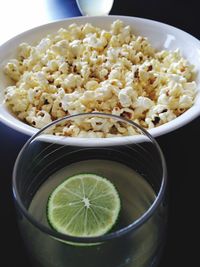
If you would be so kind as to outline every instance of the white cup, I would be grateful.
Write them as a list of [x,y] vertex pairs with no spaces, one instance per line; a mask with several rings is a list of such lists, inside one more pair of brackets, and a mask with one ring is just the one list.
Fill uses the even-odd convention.
[[78,6],[80,11],[81,12],[83,16],[95,16],[108,15],[113,5],[114,1],[115,0],[76,0]]

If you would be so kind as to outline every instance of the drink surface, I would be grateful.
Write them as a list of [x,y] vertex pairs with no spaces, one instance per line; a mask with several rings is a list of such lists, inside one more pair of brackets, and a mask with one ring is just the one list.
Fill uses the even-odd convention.
[[90,16],[107,15],[110,11],[112,7],[114,0],[77,0],[77,2],[81,11],[82,14],[85,15]]
[[48,225],[46,213],[48,199],[53,190],[66,179],[76,174],[87,173],[93,173],[109,179],[116,188],[119,193],[119,196],[121,200],[121,212],[118,223],[115,228],[121,228],[127,226],[133,222],[141,216],[150,206],[155,198],[155,194],[153,190],[149,184],[145,180],[145,179],[132,169],[120,163],[108,160],[97,160],[88,160],[75,163],[69,165],[58,171],[51,176],[49,178],[39,189],[35,195],[31,203],[29,210],[32,215],[43,224]]

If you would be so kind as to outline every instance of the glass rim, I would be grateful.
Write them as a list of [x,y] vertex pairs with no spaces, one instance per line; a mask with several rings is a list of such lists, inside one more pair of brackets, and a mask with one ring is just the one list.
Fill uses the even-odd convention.
[[[122,117],[116,115],[104,113],[96,112],[90,113],[81,113],[67,116],[58,119],[50,123],[41,129],[35,134],[31,136],[21,149],[17,157],[14,165],[12,183],[12,188],[14,200],[22,213],[26,218],[32,224],[42,232],[62,241],[78,243],[91,243],[89,244],[99,243],[121,237],[135,230],[141,226],[150,219],[161,203],[163,199],[166,190],[167,182],[167,169],[165,159],[162,151],[159,145],[153,136],[146,130],[136,123],[132,121]],[[81,117],[92,116],[96,116],[109,117],[132,125],[140,130],[144,135],[148,137],[155,147],[161,160],[162,171],[162,175],[161,184],[158,193],[148,209],[137,219],[125,227],[116,231],[99,236],[95,237],[80,237],[72,236],[57,232],[53,229],[47,227],[34,218],[28,211],[26,207],[24,206],[17,188],[17,176],[16,176],[18,165],[22,155],[31,142],[43,132],[48,128],[55,124],[65,120],[69,120],[72,118]],[[98,139],[103,139],[101,138],[95,138]],[[113,138],[118,138],[117,136]]]

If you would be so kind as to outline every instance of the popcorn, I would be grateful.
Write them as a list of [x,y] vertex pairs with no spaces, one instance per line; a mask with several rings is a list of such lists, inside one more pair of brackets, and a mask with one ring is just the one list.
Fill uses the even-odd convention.
[[110,122],[106,119],[104,118],[100,118],[96,117],[98,118],[92,118],[87,120],[91,125],[93,130],[96,131],[107,133],[108,133],[110,129],[113,125],[114,124]]
[[70,50],[74,57],[76,57],[80,56],[81,52],[82,52],[83,48],[81,44],[82,44],[81,40],[75,40],[73,41],[69,44],[69,46]]
[[14,81],[16,82],[19,81],[21,75],[20,70],[20,68],[19,61],[14,59],[12,60],[10,60],[5,67],[5,72],[9,77],[10,78]]
[[148,126],[148,128],[154,128],[154,127],[168,122],[176,118],[176,116],[172,111],[168,109],[167,105],[159,105],[158,103],[158,105],[151,108],[150,109],[147,114],[145,121]]
[[94,90],[99,86],[98,82],[94,80],[92,80],[88,81],[85,85],[85,88],[88,90]]
[[80,75],[72,74],[72,73],[68,75],[64,80],[62,84],[62,88],[66,89],[70,88],[74,88],[74,89],[81,86],[82,82],[82,79]]
[[[71,24],[67,29],[61,28],[55,34],[50,34],[39,41],[36,47],[26,43],[19,44],[17,57],[8,61],[5,67],[5,74],[12,80],[12,84],[5,89],[5,101],[9,109],[21,120],[36,128],[40,128],[53,121],[64,116],[86,112],[103,112],[124,117],[137,123],[147,129],[153,128],[173,120],[192,106],[196,95],[196,83],[193,78],[195,76],[193,68],[181,54],[179,50],[171,51],[164,50],[156,52],[146,37],[134,35],[130,26],[125,26],[121,20],[115,20],[109,30],[100,29],[88,23],[84,25]],[[58,135],[85,137],[108,137],[137,134],[134,129],[104,118],[95,117],[90,119],[75,120],[68,125],[63,125],[52,128],[51,133]]]
[[139,96],[135,102],[134,105],[134,109],[135,107],[134,111],[136,116],[139,116],[144,112],[148,110],[153,106],[154,106],[154,104],[152,100],[146,97],[140,96]]
[[42,128],[52,121],[51,117],[49,113],[45,111],[42,111],[36,112],[36,109],[34,108],[30,110],[28,115],[27,117],[27,121],[32,125],[37,128]]
[[101,87],[98,87],[95,91],[95,99],[101,101],[105,101],[111,98],[112,98],[112,85],[105,85]]
[[31,46],[26,43],[21,43],[19,46],[18,52],[19,58],[20,59],[25,59],[29,57],[30,56]]
[[65,62],[63,62],[59,67],[59,71],[64,74],[68,74],[69,70],[69,65]]
[[75,91],[73,93],[69,94],[64,94],[63,99],[62,97],[61,103],[63,110],[66,111],[69,109],[70,109],[75,105],[76,101],[80,98],[81,94],[79,92]]
[[130,87],[127,87],[121,90],[120,91],[118,95],[120,104],[123,106],[121,107],[127,107],[131,106],[132,103],[136,100],[137,94],[132,87],[128,86]]
[[193,102],[193,97],[191,96],[186,95],[182,95],[181,97],[180,95],[179,102],[179,108],[187,109],[188,108],[192,106]]

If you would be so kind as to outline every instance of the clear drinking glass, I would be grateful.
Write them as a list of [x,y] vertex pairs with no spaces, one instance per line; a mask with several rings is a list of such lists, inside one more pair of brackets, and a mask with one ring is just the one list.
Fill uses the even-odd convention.
[[[22,149],[16,161],[13,174],[13,191],[21,233],[34,266],[39,267],[147,267],[157,266],[165,241],[167,219],[166,186],[167,180],[165,160],[157,142],[144,130],[136,124],[121,117],[99,113],[91,113],[69,116],[56,121],[45,127],[28,140]],[[81,173],[93,173],[107,178],[113,183],[119,194],[121,201],[121,211],[115,227],[107,234],[97,237],[74,237],[59,233],[51,228],[46,217],[47,202],[50,194],[58,185],[68,177]],[[82,138],[63,136],[55,136],[48,134],[55,126],[59,130],[74,124],[81,125],[86,124],[91,137]],[[97,138],[93,136],[92,127],[96,128],[96,135],[103,130],[115,134],[117,129],[125,133],[123,129],[129,129],[130,136],[103,138]]]
[[95,16],[108,15],[113,5],[114,1],[115,0],[76,0],[77,4],[82,15],[87,16]]

